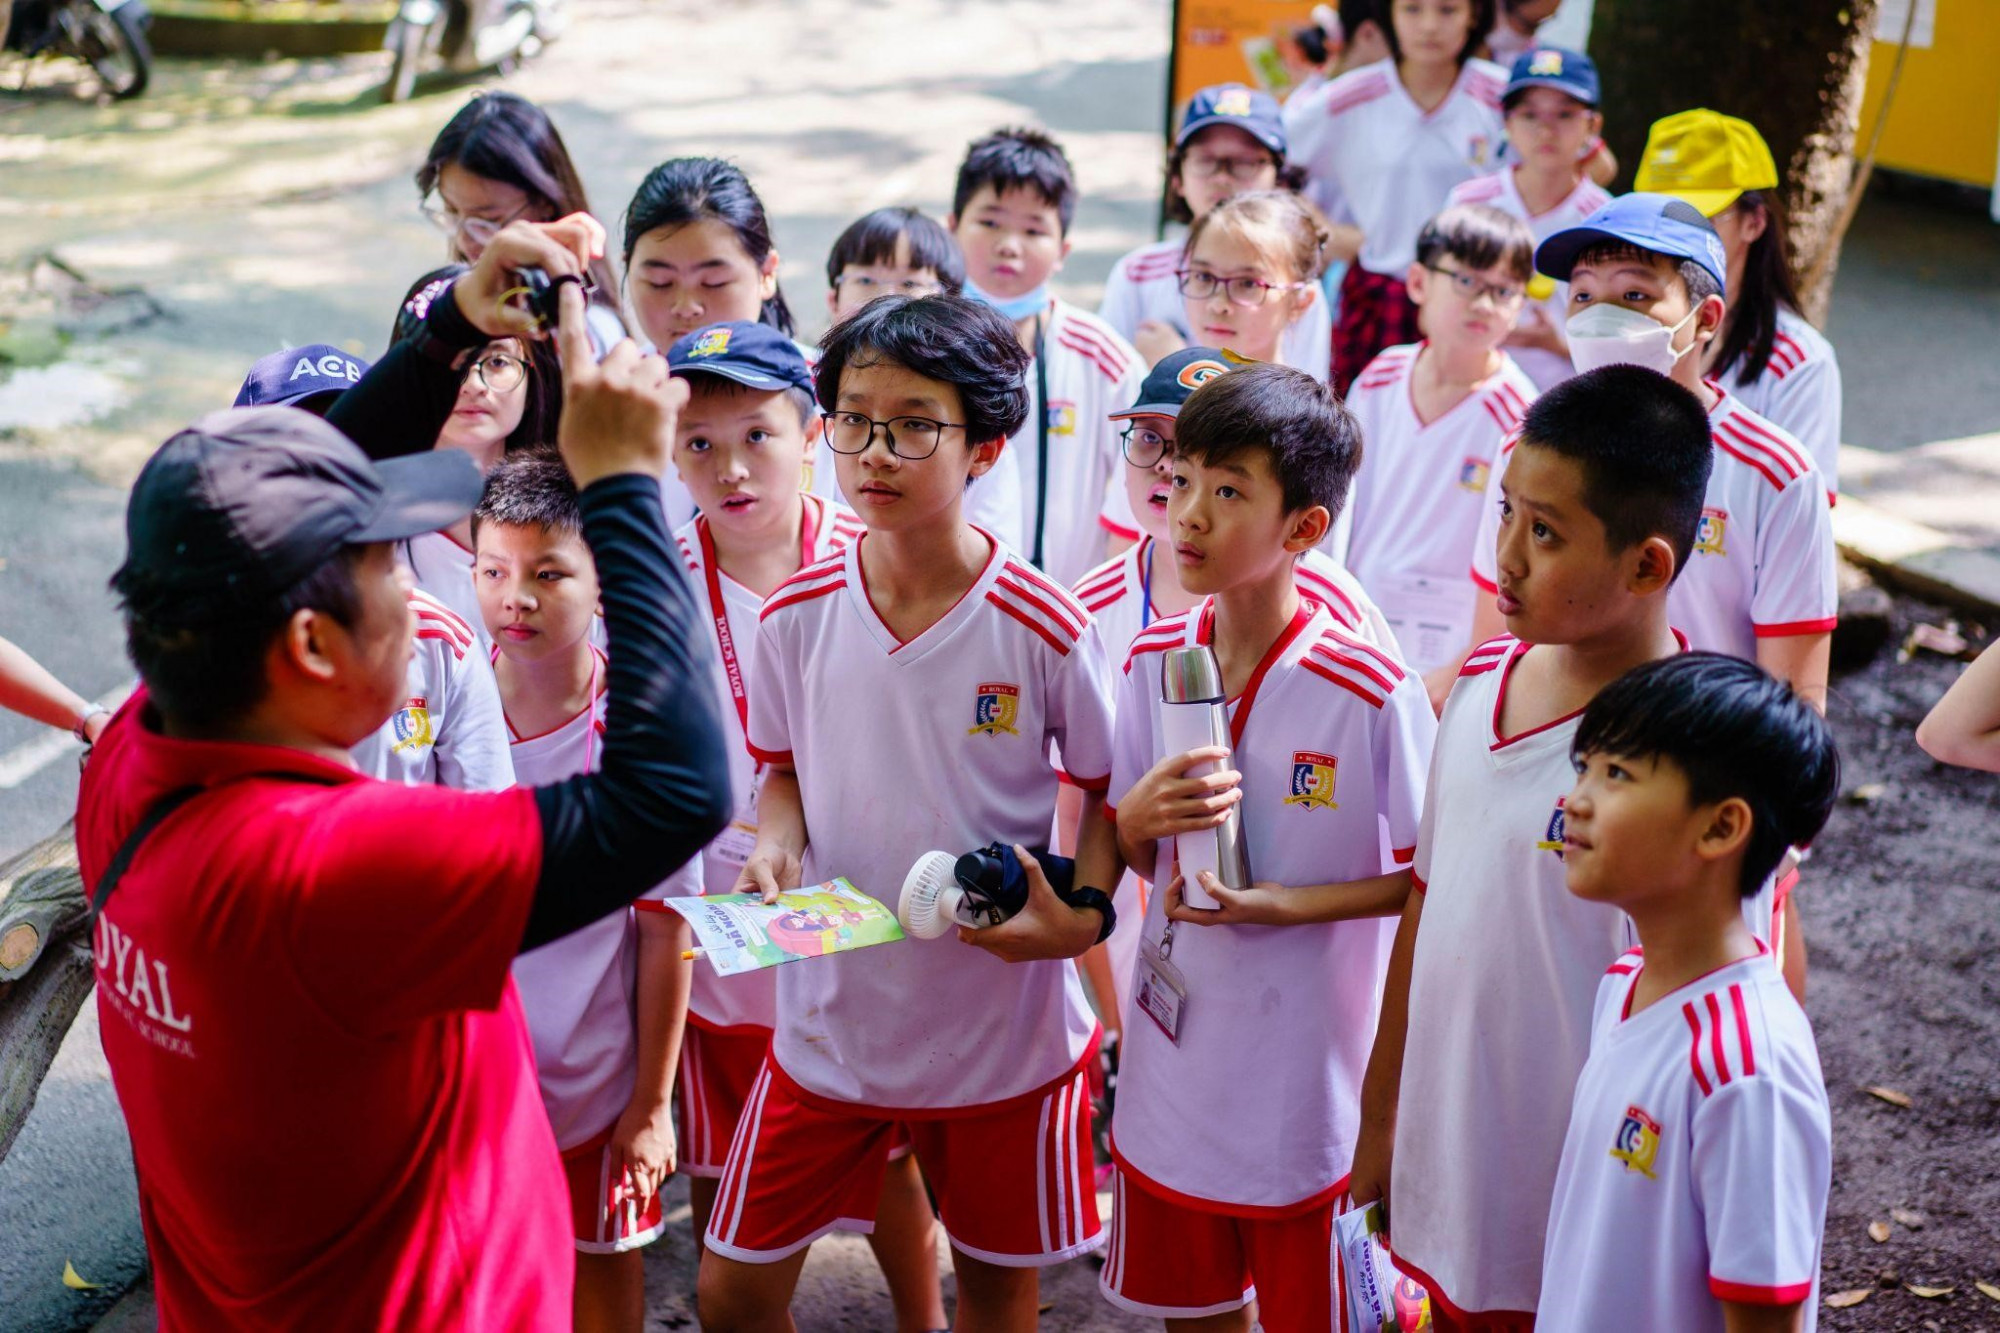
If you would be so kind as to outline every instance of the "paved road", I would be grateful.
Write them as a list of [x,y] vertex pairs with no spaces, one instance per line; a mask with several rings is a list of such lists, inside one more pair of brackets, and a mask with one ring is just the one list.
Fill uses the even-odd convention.
[[[108,340],[79,343],[72,370],[89,394],[54,391],[30,375],[0,393],[0,629],[91,696],[128,679],[104,581],[119,552],[119,488],[171,427],[229,400],[247,362],[280,346],[323,339],[364,354],[378,348],[407,281],[439,260],[439,240],[417,217],[410,171],[468,87],[434,88],[404,107],[376,105],[381,58],[243,63],[164,61],[150,94],[130,106],[96,107],[47,82],[0,100],[0,273],[51,249],[101,285],[143,285],[167,316]],[[758,0],[718,7],[685,0],[579,0],[573,34],[508,84],[552,109],[609,225],[650,165],[677,153],[722,152],[748,168],[773,211],[787,291],[809,337],[824,324],[821,255],[842,225],[868,208],[905,201],[943,212],[962,144],[999,123],[1040,121],[1068,143],[1085,193],[1060,287],[1089,302],[1114,258],[1149,235],[1157,189],[1167,6],[1163,0],[1021,0],[1002,7],[951,0],[892,0],[833,9]],[[1848,438],[1886,450],[2000,427],[2000,227],[1916,198],[1878,194],[1862,211],[1845,255],[1829,330],[1844,353]],[[73,1033],[35,1118],[0,1175],[0,1331],[73,1326],[104,1302],[68,1293],[57,1281],[65,1256],[90,1278],[121,1282],[139,1263],[129,1170],[92,1029]],[[13,851],[55,826],[74,798],[71,756],[56,749],[47,765],[0,791],[0,851]],[[862,1252],[852,1245],[814,1263],[825,1274],[819,1326],[879,1327]],[[1058,1319],[1080,1328],[1101,1319],[1083,1271],[1065,1276]],[[32,725],[0,715],[0,778],[37,738]],[[98,406],[55,428],[11,432],[22,416],[86,398]],[[657,1313],[672,1319],[674,1257],[661,1254]]]

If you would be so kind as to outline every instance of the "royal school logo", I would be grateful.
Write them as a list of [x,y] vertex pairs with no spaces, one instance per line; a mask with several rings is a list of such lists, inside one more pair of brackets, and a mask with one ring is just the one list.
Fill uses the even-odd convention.
[[1015,725],[1018,713],[1019,688],[1013,684],[990,682],[976,686],[975,707],[975,722],[967,734],[1018,734]]
[[419,751],[433,746],[435,741],[433,723],[424,696],[410,698],[405,705],[393,715],[392,724],[396,740],[392,752]]
[[1467,160],[1469,165],[1477,169],[1485,168],[1488,164],[1491,156],[1491,141],[1488,135],[1475,135],[1469,138]]
[[1075,433],[1076,409],[1073,402],[1052,399],[1046,406],[1046,420],[1048,432],[1052,435],[1071,435]]
[[1332,809],[1338,808],[1334,798],[1337,774],[1337,757],[1325,754],[1301,751],[1294,753],[1290,793],[1283,802],[1288,805],[1297,805],[1309,810],[1322,807]]
[[1536,52],[1530,62],[1527,74],[1532,77],[1557,77],[1563,73],[1563,57],[1561,51],[1553,49],[1543,49]]
[[1223,91],[1216,99],[1214,106],[1215,114],[1226,116],[1245,117],[1251,114],[1251,96],[1247,89],[1237,88]]
[[1659,1145],[1661,1126],[1637,1105],[1628,1107],[1609,1155],[1625,1164],[1627,1169],[1654,1180],[1654,1165]]
[[702,333],[687,354],[690,359],[720,355],[727,351],[732,331],[727,328],[713,328]]
[[1566,797],[1558,797],[1556,804],[1546,828],[1544,838],[1536,842],[1536,849],[1551,852],[1561,861],[1564,856],[1565,822],[1565,805]]
[[1182,387],[1193,390],[1227,372],[1229,367],[1221,362],[1213,359],[1201,359],[1189,363],[1180,370],[1176,377],[1176,382]]
[[1726,510],[1704,507],[1698,527],[1694,550],[1699,553],[1720,556],[1726,555],[1725,547],[1727,516]]
[[1468,457],[1463,460],[1458,478],[1460,488],[1473,493],[1482,494],[1486,491],[1490,469],[1487,460],[1472,457]]

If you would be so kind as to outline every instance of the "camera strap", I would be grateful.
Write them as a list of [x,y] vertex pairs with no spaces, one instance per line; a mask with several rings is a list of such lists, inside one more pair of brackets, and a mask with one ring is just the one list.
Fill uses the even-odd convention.
[[1049,461],[1049,422],[1048,383],[1045,349],[1045,328],[1048,317],[1046,312],[1037,316],[1033,353],[1037,379],[1036,420],[1038,440],[1036,486],[1036,518],[1032,546],[1031,563],[1038,569],[1044,568],[1044,549]]

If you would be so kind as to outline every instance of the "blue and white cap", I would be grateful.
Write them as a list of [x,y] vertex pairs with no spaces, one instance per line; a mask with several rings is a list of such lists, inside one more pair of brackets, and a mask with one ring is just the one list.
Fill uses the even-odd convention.
[[666,352],[670,372],[676,375],[715,374],[754,389],[770,391],[798,388],[811,392],[815,383],[803,353],[792,340],[770,325],[746,321],[731,321],[704,326],[676,340]]
[[1536,46],[1522,53],[1512,64],[1509,80],[1503,92],[1503,101],[1518,92],[1532,87],[1546,87],[1562,93],[1593,108],[1599,106],[1601,95],[1599,76],[1594,63],[1588,55],[1568,49],[1548,46]]
[[1201,89],[1190,98],[1175,140],[1176,147],[1184,146],[1194,134],[1215,125],[1227,125],[1246,132],[1282,160],[1287,150],[1287,141],[1278,103],[1270,94],[1238,84],[1222,84]]
[[1622,243],[1670,258],[1695,262],[1711,274],[1719,286],[1726,288],[1726,257],[1723,245],[1710,221],[1690,203],[1675,196],[1650,193],[1632,193],[1615,198],[1580,223],[1551,235],[1536,249],[1536,270],[1557,281],[1568,281],[1579,254],[1606,242]]
[[319,395],[337,395],[359,381],[369,368],[369,362],[326,344],[314,344],[269,354],[254,363],[239,390],[233,406],[297,405],[311,407]]

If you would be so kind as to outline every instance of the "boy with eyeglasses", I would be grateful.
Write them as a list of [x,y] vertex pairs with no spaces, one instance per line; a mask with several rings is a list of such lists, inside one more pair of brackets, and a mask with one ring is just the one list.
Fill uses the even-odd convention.
[[[756,841],[737,886],[764,895],[841,875],[893,906],[911,866],[926,851],[1012,844],[1030,891],[1024,911],[1001,925],[780,968],[774,1045],[746,1106],[720,1184],[700,1274],[700,1318],[709,1331],[781,1327],[810,1243],[839,1224],[872,1224],[888,1154],[901,1133],[911,1139],[951,1243],[961,1327],[1031,1331],[1038,1321],[1038,1269],[1096,1249],[1101,1234],[1090,1170],[1089,1068],[1099,1036],[1072,962],[1116,923],[1106,892],[1119,872],[1113,832],[1100,810],[1111,761],[1110,670],[1097,628],[1070,594],[963,517],[967,480],[991,469],[1027,411],[1026,358],[1007,319],[981,303],[944,296],[880,298],[828,333],[815,383],[845,493],[854,498],[868,530],[840,556],[810,565],[778,587],[762,608],[749,687],[749,750],[764,766]],[[1056,801],[1055,744],[1071,780],[1089,794],[1073,890],[1059,898],[1025,847],[1046,844]]]
[[1490,207],[1449,208],[1424,225],[1406,281],[1426,337],[1422,342],[1387,349],[1366,367],[1346,400],[1367,441],[1347,517],[1334,536],[1335,551],[1389,616],[1404,657],[1423,674],[1435,705],[1449,691],[1472,624],[1477,593],[1464,574],[1480,524],[1489,470],[1537,389],[1503,349],[1532,275],[1533,238],[1524,222]]
[[1119,464],[1119,441],[1108,414],[1134,398],[1145,364],[1124,337],[1098,317],[1055,297],[1048,286],[1072,247],[1067,235],[1079,195],[1069,160],[1055,140],[1038,131],[1016,128],[999,131],[973,143],[959,168],[948,225],[966,258],[966,294],[998,309],[1014,326],[1017,340],[1032,358],[1025,378],[1032,397],[1028,417],[1008,441],[999,465],[1013,468],[1021,484],[1021,552],[1056,582],[1068,586],[1108,553],[1107,523],[1100,519]]

